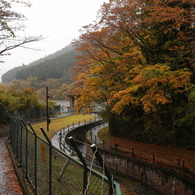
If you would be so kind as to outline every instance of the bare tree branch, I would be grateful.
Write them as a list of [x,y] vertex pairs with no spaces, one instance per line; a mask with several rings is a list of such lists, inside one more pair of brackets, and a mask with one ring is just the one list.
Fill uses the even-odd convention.
[[25,26],[21,23],[24,19],[25,21],[25,17],[23,14],[13,11],[13,4],[20,4],[24,6],[29,6],[30,8],[30,3],[26,2],[23,0],[3,0],[5,1],[0,1],[0,56],[2,56],[5,52],[9,51],[18,47],[29,48],[27,49],[32,49],[34,48],[26,47],[26,44],[39,41],[45,39],[41,36],[32,36],[20,38],[16,36],[16,32],[21,31],[23,31]]

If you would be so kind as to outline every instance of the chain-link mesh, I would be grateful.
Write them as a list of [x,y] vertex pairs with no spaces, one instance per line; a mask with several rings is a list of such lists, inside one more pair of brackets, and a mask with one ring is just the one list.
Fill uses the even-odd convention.
[[28,131],[27,134],[28,138],[27,153],[27,170],[26,168],[27,175],[33,186],[37,185],[36,184],[35,182],[36,172],[36,160],[35,156],[36,156],[35,144],[35,140],[36,138],[34,134],[30,131]]
[[109,184],[105,181],[103,177],[101,178],[89,172],[88,175],[88,185],[87,194],[102,194],[100,195],[108,194],[109,188]]
[[27,151],[26,152],[27,148],[27,131],[23,125],[22,128],[22,141],[21,145],[22,151],[21,162],[22,166],[26,168],[27,166],[27,155],[26,157]]
[[21,164],[22,147],[22,139],[21,135],[22,131],[22,128],[18,121],[17,120],[18,125],[17,126],[17,141],[16,139],[17,143],[16,145],[17,145],[16,151],[18,152],[16,153],[18,158],[20,161]]
[[42,194],[44,195],[48,194],[49,190],[49,184],[50,186],[49,180],[50,174],[49,176],[50,169],[49,164],[50,166],[50,152],[49,154],[50,146],[46,142],[42,140],[38,137],[37,140],[37,175],[37,190],[38,194]]
[[52,161],[52,190],[54,194],[76,194],[74,195],[83,193],[82,192],[83,186],[83,167],[78,164],[77,164],[69,158],[59,153],[55,150],[53,150]]
[[[95,161],[91,161],[87,162],[87,167],[78,160],[78,157],[67,154],[51,145],[50,140],[46,141],[37,136],[33,129],[29,128],[27,124],[23,124],[13,119],[11,123],[10,129],[11,138],[10,142],[14,150],[17,154],[20,160],[20,164],[22,165],[25,172],[27,176],[33,187],[35,194],[44,195],[59,194],[68,195],[77,195],[86,194],[95,195],[99,194],[103,195],[105,194],[109,194],[110,186],[108,179],[104,175],[104,170],[101,170],[99,166],[98,168],[101,172],[94,171],[94,167],[97,162]],[[115,189],[113,194],[118,195],[120,194],[120,188],[117,183],[117,192]],[[90,159],[95,159],[92,152]],[[112,186],[114,189],[114,180]]]

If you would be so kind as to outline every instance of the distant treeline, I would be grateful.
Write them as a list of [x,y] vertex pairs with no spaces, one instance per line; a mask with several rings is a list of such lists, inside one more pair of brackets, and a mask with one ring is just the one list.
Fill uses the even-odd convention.
[[68,83],[70,82],[71,74],[70,70],[73,65],[75,61],[74,57],[76,56],[76,52],[72,45],[71,44],[60,50],[55,53],[40,59],[27,65],[23,65],[12,69],[4,74],[2,77],[2,82],[10,82],[16,79],[23,80],[25,80],[31,77],[37,77],[39,81],[44,81],[48,79],[48,78],[57,79],[63,79],[64,82]]

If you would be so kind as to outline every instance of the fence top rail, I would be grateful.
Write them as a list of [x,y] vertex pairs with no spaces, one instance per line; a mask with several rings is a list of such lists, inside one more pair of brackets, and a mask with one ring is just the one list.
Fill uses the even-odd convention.
[[[35,135],[37,134],[33,132],[35,132],[32,126],[30,124],[29,126],[30,128],[27,127],[25,123],[25,126],[24,126],[21,121],[21,123],[16,120],[22,120],[20,119],[15,120],[13,116],[13,121],[19,125],[22,125],[20,126],[24,128],[23,129],[27,131],[42,141],[46,144],[50,146],[52,149],[53,150],[55,151],[66,158],[70,159],[70,161],[71,161],[77,165],[81,167],[84,167],[82,163],[74,157],[67,153],[61,150],[57,147],[53,145],[52,144],[50,140],[48,141],[47,137],[46,135],[46,140],[42,138],[38,135]],[[91,174],[92,174],[100,178],[103,178],[101,179],[105,181],[103,182],[109,183],[109,181],[107,177],[103,174],[97,171],[91,167],[87,166],[87,167]],[[117,182],[114,181],[114,182],[116,186],[116,190],[120,191],[120,186]],[[40,128],[43,134],[45,135],[44,133],[44,129],[42,128]],[[81,121],[85,121],[87,120],[83,120]],[[117,194],[120,195],[120,193]],[[117,189],[118,187],[119,189]]]

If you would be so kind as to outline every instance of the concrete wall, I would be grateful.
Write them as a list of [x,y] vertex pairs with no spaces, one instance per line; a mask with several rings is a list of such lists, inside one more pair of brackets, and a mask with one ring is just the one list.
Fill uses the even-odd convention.
[[[141,161],[128,157],[123,156],[116,152],[112,152],[103,148],[98,147],[101,154],[110,170],[115,172],[115,173],[123,175],[141,183],[147,187],[157,188],[162,194],[169,195],[195,195],[195,181],[189,178],[184,176],[179,172],[163,168],[159,166]],[[80,139],[83,140],[83,137],[87,132],[94,124],[91,124],[86,126],[75,129],[70,133],[69,133],[67,137],[72,136],[76,139]],[[92,149],[88,146],[86,149],[86,153],[93,154]],[[89,139],[86,141],[90,143]]]
[[181,175],[181,173],[167,169],[161,167],[153,164],[143,162],[132,158],[128,158],[114,152],[111,152],[102,148],[99,148],[99,150],[106,162],[107,166],[111,167],[114,170],[120,174],[120,172],[125,173],[125,175],[132,177],[136,180],[143,183],[144,185],[148,186],[148,185],[158,189],[164,194],[169,195],[169,194],[184,195],[195,195],[195,182],[189,178],[186,177]]

